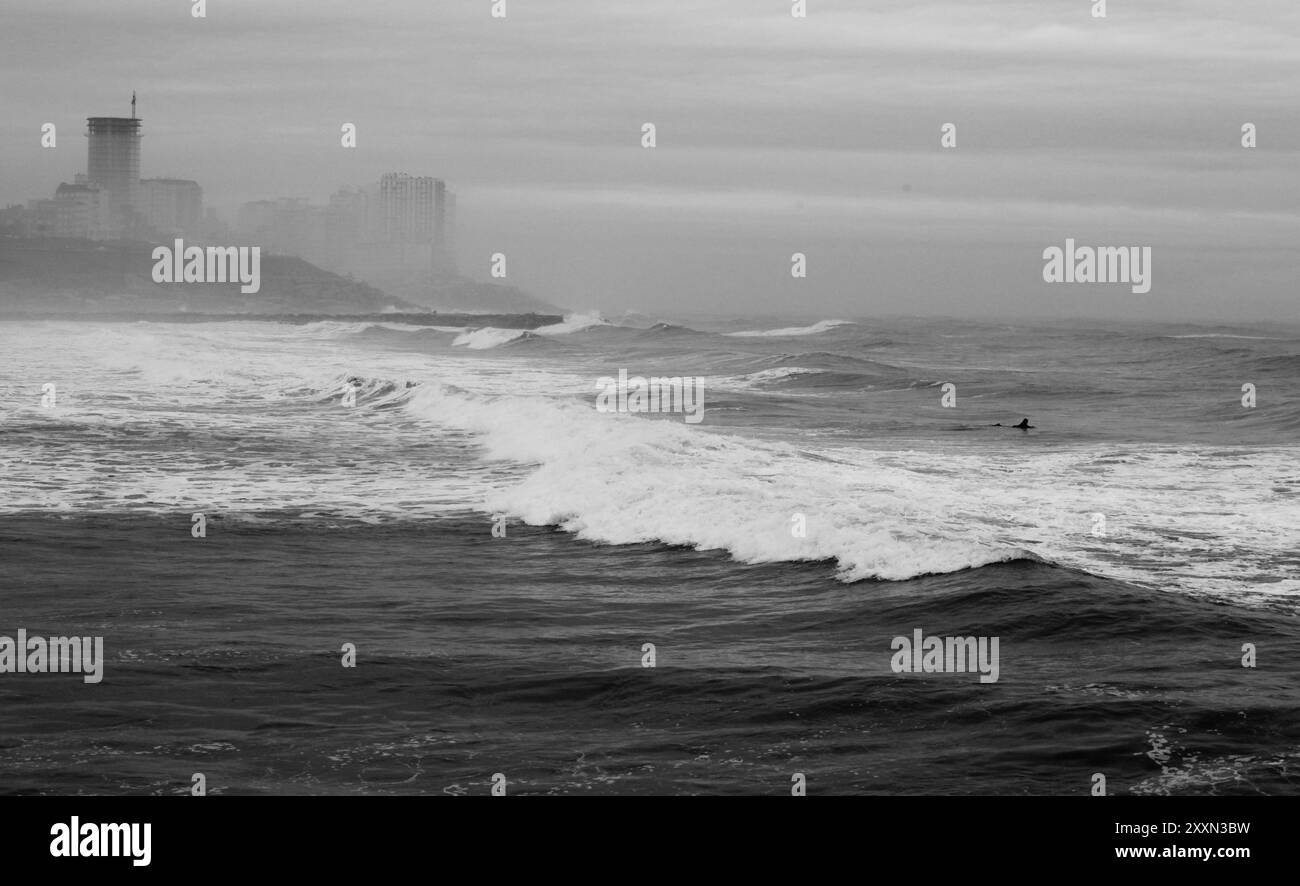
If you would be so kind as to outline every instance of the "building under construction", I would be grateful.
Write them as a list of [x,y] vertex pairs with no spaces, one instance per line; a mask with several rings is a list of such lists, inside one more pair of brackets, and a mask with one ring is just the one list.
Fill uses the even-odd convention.
[[102,117],[87,118],[88,153],[87,178],[90,184],[107,190],[112,228],[121,236],[129,234],[139,223],[140,158],[141,153],[142,121],[136,117],[136,101],[134,93],[131,101],[132,113],[130,118]]

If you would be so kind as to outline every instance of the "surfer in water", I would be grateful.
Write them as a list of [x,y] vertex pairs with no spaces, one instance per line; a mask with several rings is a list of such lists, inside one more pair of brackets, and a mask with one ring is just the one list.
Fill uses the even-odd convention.
[[[1030,425],[1027,418],[1024,418],[1019,424],[1008,426],[1017,429],[1026,430],[1035,428],[1035,426]],[[1002,423],[994,423],[992,427],[1003,427]]]

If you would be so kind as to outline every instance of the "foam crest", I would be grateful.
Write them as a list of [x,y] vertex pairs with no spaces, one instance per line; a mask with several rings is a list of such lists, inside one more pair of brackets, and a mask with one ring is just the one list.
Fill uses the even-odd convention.
[[814,335],[829,331],[839,326],[850,325],[851,321],[835,320],[824,320],[810,326],[800,327],[790,327],[767,330],[757,330],[728,333],[727,335],[734,337],[784,337]]
[[[413,393],[410,408],[437,422],[480,434],[488,457],[538,466],[522,483],[490,494],[484,505],[534,525],[555,525],[584,539],[612,544],[654,542],[725,551],[744,563],[835,560],[842,579],[904,579],[927,573],[947,572],[1028,555],[1025,550],[997,543],[991,530],[946,535],[937,511],[928,522],[923,515],[900,513],[910,501],[941,502],[938,494],[919,495],[920,488],[937,485],[932,478],[882,463],[869,473],[854,465],[829,463],[784,444],[759,444],[726,435],[697,431],[671,421],[646,420],[632,415],[596,412],[591,407],[512,396],[486,400],[459,395],[436,386]],[[808,529],[802,537],[792,530],[801,513]]]
[[452,342],[453,346],[463,346],[473,350],[481,350],[494,348],[523,337],[527,331],[522,329],[505,329],[494,327],[483,327],[483,328],[461,332]]

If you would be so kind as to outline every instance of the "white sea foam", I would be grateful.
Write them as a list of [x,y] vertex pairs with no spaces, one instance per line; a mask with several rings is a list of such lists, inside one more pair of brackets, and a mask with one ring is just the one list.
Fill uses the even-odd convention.
[[459,327],[417,324],[397,322],[365,321],[316,321],[295,328],[301,336],[312,338],[340,338],[352,336],[376,329],[415,334],[423,333],[429,331],[444,333],[461,333],[467,331],[467,327]]
[[[1294,562],[1300,518],[1283,497],[1265,495],[1248,479],[1283,467],[1286,453],[1259,453],[1223,467],[1231,478],[1190,471],[1194,453],[1165,453],[1140,462],[1098,465],[1097,451],[1055,452],[1007,463],[986,454],[886,453],[852,449],[812,452],[664,423],[594,414],[574,406],[520,397],[478,401],[431,387],[416,394],[408,408],[481,435],[490,457],[539,466],[523,482],[490,495],[487,506],[537,525],[553,524],[591,540],[620,544],[653,541],[726,551],[743,562],[831,559],[844,579],[896,579],[957,570],[1032,553],[1052,561],[1135,582],[1231,592],[1243,591],[1243,578],[1255,594],[1300,592],[1287,562]],[[807,538],[793,537],[790,518],[798,512],[807,516]],[[1107,535],[1095,536],[1094,513],[1109,514]]]
[[525,336],[529,332],[550,337],[566,335],[596,326],[611,325],[597,314],[585,314],[567,315],[561,323],[541,327],[534,330],[506,329],[491,327],[460,331],[460,335],[452,342],[453,346],[463,346],[476,350],[483,350],[495,348]]
[[[0,326],[0,431],[0,511],[221,513],[232,518],[289,507],[362,519],[409,519],[456,511],[504,512],[536,525],[556,525],[591,540],[613,544],[655,541],[726,552],[744,563],[830,559],[843,579],[898,579],[992,563],[1029,552],[1052,562],[1138,583],[1237,599],[1300,593],[1300,511],[1294,500],[1300,481],[1293,448],[1238,450],[1087,445],[1031,450],[925,448],[884,451],[850,446],[810,449],[793,434],[785,444],[632,415],[596,413],[586,395],[592,379],[505,358],[372,352],[341,339],[325,343],[280,325],[234,323],[160,327],[11,324]],[[333,393],[351,376],[364,379],[356,408],[342,407]],[[58,408],[39,407],[42,382],[59,384]],[[807,518],[806,538],[790,532],[796,513]],[[1106,517],[1105,535],[1094,535],[1098,512]]]
[[747,390],[767,385],[789,378],[810,374],[817,374],[824,370],[804,367],[774,367],[739,376],[721,377],[711,380],[714,387],[725,390]]
[[[1114,462],[1096,447],[1007,458],[986,453],[882,452],[849,448],[813,451],[631,417],[598,415],[571,404],[521,397],[478,399],[432,387],[413,396],[408,409],[480,435],[490,457],[538,467],[521,483],[495,491],[484,505],[537,525],[557,525],[586,539],[617,544],[655,541],[725,551],[744,563],[834,559],[841,579],[900,579],[967,568],[1029,554],[1094,573],[1154,586],[1208,591],[1234,597],[1299,593],[1300,514],[1285,494],[1272,494],[1260,478],[1285,474],[1291,455],[1282,449],[1218,458],[1216,472],[1207,472],[1195,451],[1161,452],[1142,459]],[[791,518],[799,512],[807,518],[807,538],[793,536]],[[1107,515],[1105,535],[1097,535],[1097,513]]]
[[464,346],[473,350],[481,350],[494,348],[522,337],[526,331],[522,329],[505,329],[494,327],[485,327],[478,329],[464,331],[452,342],[453,346]]
[[566,315],[561,323],[541,327],[534,330],[537,334],[551,336],[565,335],[598,326],[612,325],[598,313],[592,312],[591,313]]
[[734,337],[784,337],[813,335],[825,332],[840,326],[849,325],[851,321],[835,320],[824,320],[810,326],[802,327],[791,327],[767,330],[757,330],[726,333]]

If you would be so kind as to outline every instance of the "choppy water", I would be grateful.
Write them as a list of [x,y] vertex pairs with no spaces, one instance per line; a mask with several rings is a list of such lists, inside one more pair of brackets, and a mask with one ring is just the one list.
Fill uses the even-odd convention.
[[[196,771],[215,793],[487,793],[492,773],[505,773],[510,793],[789,793],[791,773],[805,772],[811,793],[1085,793],[1101,771],[1112,793],[1295,793],[1300,745],[1296,619],[1300,588],[1300,330],[1133,326],[1014,327],[946,321],[723,323],[628,328],[578,319],[530,333],[363,323],[0,323],[0,634],[104,635],[107,665],[100,685],[64,675],[0,674],[0,791],[65,793],[186,792]],[[704,421],[595,411],[596,382],[618,374],[705,377]],[[980,684],[976,674],[892,672],[892,637],[926,634],[999,637],[1000,679]],[[341,668],[341,645],[356,644],[358,667]],[[1258,668],[1241,667],[1242,644],[1256,644]],[[208,537],[191,537],[191,514],[205,514]],[[656,668],[642,668],[643,643],[655,644]],[[956,407],[941,406],[943,384],[956,385]],[[56,384],[56,405],[41,407],[44,384]],[[1241,405],[1245,383],[1256,386],[1257,406]],[[494,515],[506,516],[506,538],[493,537]],[[1034,431],[997,427],[1029,417]]]

